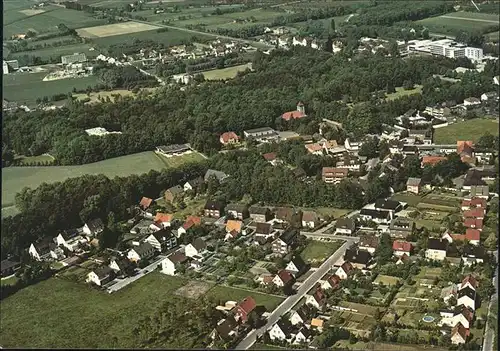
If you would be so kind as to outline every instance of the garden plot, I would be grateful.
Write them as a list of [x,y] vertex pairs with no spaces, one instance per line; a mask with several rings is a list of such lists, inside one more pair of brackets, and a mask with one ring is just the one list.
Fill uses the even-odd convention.
[[176,295],[192,299],[196,299],[202,296],[211,289],[213,285],[209,283],[200,281],[190,281],[185,285],[178,288],[174,293]]
[[374,285],[379,285],[392,286],[397,284],[397,283],[401,281],[401,279],[396,277],[384,275],[378,275],[376,279],[373,282]]

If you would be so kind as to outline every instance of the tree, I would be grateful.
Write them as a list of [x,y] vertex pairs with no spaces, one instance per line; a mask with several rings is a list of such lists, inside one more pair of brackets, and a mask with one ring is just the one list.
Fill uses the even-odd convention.
[[330,24],[331,28],[333,32],[336,32],[336,28],[335,19],[332,18]]

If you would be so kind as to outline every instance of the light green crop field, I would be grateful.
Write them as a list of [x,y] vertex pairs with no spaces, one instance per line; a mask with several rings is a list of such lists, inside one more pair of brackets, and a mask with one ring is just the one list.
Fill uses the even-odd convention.
[[89,86],[93,86],[98,83],[98,79],[94,76],[78,78],[72,78],[49,81],[42,81],[49,72],[42,72],[38,73],[19,73],[4,75],[3,80],[3,96],[6,100],[16,102],[27,104],[29,106],[34,105],[37,98],[42,98],[46,96],[50,97],[56,94],[67,93],[71,92],[74,88],[79,89],[85,89]]
[[95,50],[89,51],[92,45],[83,43],[79,43],[75,44],[55,47],[49,47],[37,50],[27,51],[18,52],[10,54],[9,59],[19,59],[26,55],[31,56],[37,56],[42,58],[42,60],[47,60],[52,57],[56,57],[60,63],[60,56],[66,55],[70,55],[74,53],[84,53],[89,58],[94,58],[100,53]]
[[244,71],[248,68],[250,68],[251,64],[244,64],[242,65],[234,66],[232,67],[214,70],[212,70],[201,72],[207,81],[208,80],[221,80],[230,79],[236,77],[237,73],[240,72]]
[[417,94],[421,94],[422,89],[422,85],[416,85],[414,89],[406,90],[402,87],[397,87],[395,88],[396,92],[394,93],[386,94],[386,99],[389,100],[394,100],[403,96],[407,96]]
[[434,142],[437,144],[454,144],[458,140],[471,140],[475,142],[483,135],[487,133],[494,135],[499,135],[499,125],[498,120],[488,119],[471,119],[471,120],[460,122],[444,127],[436,129],[434,136]]
[[2,170],[2,206],[11,206],[14,202],[15,194],[25,187],[35,188],[45,182],[48,183],[63,181],[68,178],[81,176],[87,174],[103,174],[108,177],[123,176],[146,173],[151,170],[158,170],[169,167],[174,167],[184,163],[202,160],[202,157],[196,153],[170,158],[161,157],[150,151],[138,153],[114,158],[85,165],[67,166],[17,167],[7,167]]
[[444,15],[425,19],[416,22],[428,28],[432,32],[440,32],[442,29],[455,31],[462,30],[479,30],[495,26],[499,24],[498,16],[493,14],[464,12],[455,12]]
[[[29,16],[25,14],[21,13],[22,17],[16,13],[13,18],[11,12],[15,10],[4,12],[4,27],[3,37],[8,38],[15,34],[25,33],[29,30],[33,30],[39,34],[58,31],[57,25],[63,24],[73,29],[100,25],[107,22],[103,19],[98,19],[85,12],[72,10],[56,6],[47,6],[40,9],[45,12]],[[20,12],[30,8],[29,6],[18,9]]]

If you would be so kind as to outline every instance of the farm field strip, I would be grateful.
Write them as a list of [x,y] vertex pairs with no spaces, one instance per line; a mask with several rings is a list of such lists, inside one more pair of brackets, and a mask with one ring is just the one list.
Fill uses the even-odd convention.
[[486,22],[496,24],[497,24],[500,22],[497,20],[481,19],[477,18],[468,18],[452,16],[444,15],[439,17],[441,18],[454,19],[463,21],[464,20],[469,21]]
[[157,26],[149,24],[135,22],[129,21],[131,22],[120,23],[91,27],[81,28],[77,30],[78,34],[83,37],[96,38],[100,38],[118,35],[122,35],[134,33],[147,31],[162,28]]

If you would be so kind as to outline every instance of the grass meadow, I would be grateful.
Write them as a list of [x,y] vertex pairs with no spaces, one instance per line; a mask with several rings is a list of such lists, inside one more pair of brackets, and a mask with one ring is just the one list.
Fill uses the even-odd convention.
[[449,31],[469,30],[470,31],[483,30],[490,27],[498,26],[499,23],[498,16],[494,14],[467,12],[453,12],[445,15],[423,19],[416,22],[430,29],[430,31],[441,34],[449,34]]
[[434,135],[434,142],[437,144],[454,144],[458,140],[470,140],[477,142],[480,137],[488,132],[489,133],[495,135],[499,135],[499,124],[497,120],[487,119],[473,119],[461,122],[460,122],[444,127],[436,129]]
[[236,77],[237,73],[240,72],[245,71],[246,69],[251,67],[251,64],[244,64],[236,66],[220,69],[212,70],[201,72],[206,80],[220,80],[231,79],[235,77]]

